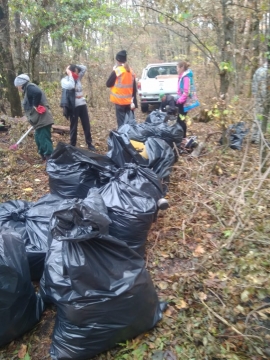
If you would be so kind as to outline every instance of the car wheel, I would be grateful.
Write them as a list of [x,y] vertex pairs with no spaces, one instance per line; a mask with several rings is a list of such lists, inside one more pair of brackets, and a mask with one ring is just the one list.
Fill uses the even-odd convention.
[[149,105],[147,104],[141,104],[141,111],[144,113],[148,112]]

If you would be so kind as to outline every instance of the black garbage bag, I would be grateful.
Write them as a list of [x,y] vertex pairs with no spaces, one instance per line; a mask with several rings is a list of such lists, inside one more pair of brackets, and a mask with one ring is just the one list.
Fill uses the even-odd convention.
[[101,195],[108,210],[108,214],[112,222],[109,227],[109,234],[116,237],[118,239],[126,242],[130,248],[134,250],[143,257],[145,252],[145,245],[150,228],[155,219],[157,211],[157,205],[153,197],[127,184],[119,179],[115,178],[116,179],[111,179],[109,183],[98,189],[90,189],[90,194],[95,191]]
[[[228,127],[226,135],[229,139],[229,144],[230,148],[237,150],[241,150],[243,141],[249,130],[244,122],[238,122],[238,123],[231,125]],[[221,146],[223,143],[223,139],[221,136],[220,142]]]
[[13,229],[16,224],[18,227],[18,232],[20,232],[20,227],[24,227],[23,226],[25,222],[25,214],[28,209],[33,205],[29,202],[24,200],[11,200],[0,204],[0,227],[9,222],[10,224],[14,224]]
[[149,138],[145,143],[146,149],[149,159],[149,165],[148,163],[149,168],[153,170],[157,174],[160,179],[167,179],[171,173],[172,167],[176,160],[174,152],[172,148],[168,145],[166,141],[158,138]]
[[18,233],[4,227],[0,231],[0,320],[0,346],[10,342],[16,338],[22,335],[34,327],[40,319],[43,309],[43,302],[38,294],[37,296],[31,282],[28,262],[23,241]]
[[145,268],[143,259],[135,252],[128,247],[126,243],[106,234],[109,220],[95,200],[98,194],[92,194],[86,200],[68,200],[66,204],[61,204],[62,208],[53,214],[51,224],[51,245],[46,258],[45,270],[41,282],[41,293],[46,299],[55,303],[57,307],[57,316],[52,339],[50,354],[53,360],[87,360],[102,352],[107,350],[122,342],[132,338],[154,327],[161,318],[161,306],[150,277]]
[[129,125],[125,125],[119,128],[118,132],[121,134],[126,134],[130,140],[133,140],[145,143],[149,138],[149,137],[153,137],[162,139],[166,141],[172,148],[175,142],[177,147],[180,147],[183,137],[183,130],[181,126],[178,122],[174,122],[171,124],[167,122],[161,122],[159,123],[148,123],[138,124],[134,126]]
[[87,150],[84,150],[59,142],[51,157],[47,162],[46,170],[49,176],[49,180],[50,192],[58,195],[64,198],[86,198],[88,191],[91,187],[98,187],[107,182],[111,175],[110,174],[115,168],[114,163],[106,156],[91,152]]
[[[108,148],[107,157],[111,159],[119,168],[123,167],[127,163],[134,163],[143,166],[148,166],[148,160],[141,156],[136,150],[130,142],[129,137],[125,134],[120,134],[115,131],[111,131],[108,140],[107,139],[108,144]],[[129,126],[128,124],[123,126]]]
[[145,142],[146,151],[148,156],[148,160],[140,155],[130,142],[129,137],[125,134],[119,134],[118,132],[112,131],[108,140],[109,152],[108,150],[107,156],[120,168],[124,168],[125,164],[130,163],[134,163],[143,167],[148,167],[154,171],[158,175],[159,179],[164,179],[169,176],[171,171],[171,166],[175,163],[176,159],[174,152],[170,146],[168,145],[166,141],[159,138],[149,137]]
[[145,123],[158,124],[163,123],[167,118],[168,117],[166,112],[162,112],[158,110],[154,110],[146,117],[145,122]]
[[46,255],[48,248],[48,236],[50,219],[53,212],[56,210],[63,200],[58,195],[54,194],[47,194],[42,197],[28,209],[25,216],[26,220],[25,224],[26,230],[28,236],[25,240],[25,245],[27,256],[29,262],[31,278],[33,280],[38,280],[41,278],[44,268],[45,255]]
[[161,198],[166,195],[167,189],[158,177],[152,170],[148,168],[144,168],[135,164],[125,164],[123,168],[119,169],[118,173],[114,175],[125,183],[130,185],[137,189],[138,189],[145,193],[149,196],[150,195],[157,202]]
[[53,212],[59,205],[59,201],[64,201],[56,195],[48,194],[41,198],[35,203],[30,203],[20,200],[15,200],[0,204],[0,226],[4,226],[9,229],[18,232],[21,236],[21,238],[24,243],[30,269],[31,280],[39,280],[43,274],[45,256],[48,249],[47,241],[50,218]]
[[126,124],[122,126],[118,129],[118,133],[127,135],[128,139],[137,141],[142,142],[144,143],[149,137],[154,136],[155,136],[156,131],[155,130],[155,125],[148,123],[139,123],[141,124],[132,125]]
[[174,142],[177,147],[180,147],[181,143],[183,139],[183,130],[180,124],[176,122],[171,125],[168,123],[162,123],[155,126],[155,137],[159,138],[167,142],[173,149],[174,146]]

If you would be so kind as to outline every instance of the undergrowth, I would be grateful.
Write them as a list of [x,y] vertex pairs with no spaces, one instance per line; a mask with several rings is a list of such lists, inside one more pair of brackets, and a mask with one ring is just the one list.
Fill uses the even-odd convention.
[[[257,360],[268,359],[270,355],[270,323],[269,319],[270,307],[270,268],[269,245],[270,226],[269,215],[269,152],[267,162],[266,171],[262,172],[260,164],[260,148],[246,141],[241,151],[218,146],[218,138],[212,136],[207,143],[204,151],[198,159],[187,155],[181,156],[173,167],[167,197],[171,207],[167,211],[159,212],[157,221],[153,224],[148,239],[145,261],[157,290],[160,299],[166,301],[168,305],[161,320],[154,329],[122,344],[108,352],[97,356],[95,360],[144,360],[148,359],[161,360],[187,359],[202,360]],[[15,153],[2,148],[0,159],[3,171],[1,180],[4,187],[0,190],[1,202],[16,198],[35,201],[48,191],[48,181],[44,166],[39,165],[32,138]],[[48,309],[44,315],[42,320],[33,331],[0,350],[0,359],[17,359],[17,354],[22,345],[27,344],[27,356],[33,360],[42,360],[49,351],[50,339],[55,310]],[[108,112],[106,124],[100,120],[104,118],[104,111],[94,113],[96,121],[93,133],[96,142],[99,146],[99,152],[104,154],[107,150],[105,139],[108,135],[108,129],[115,126],[113,117]],[[192,123],[191,132],[201,135],[200,140],[213,130],[213,124]],[[43,330],[45,322],[50,324],[50,331],[44,335]],[[83,141],[81,128],[78,142]]]

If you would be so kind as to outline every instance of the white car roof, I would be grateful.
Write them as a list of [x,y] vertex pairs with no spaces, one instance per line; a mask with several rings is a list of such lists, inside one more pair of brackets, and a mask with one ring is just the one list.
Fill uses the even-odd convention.
[[177,65],[178,62],[169,62],[165,63],[154,63],[148,64],[145,68],[156,66],[168,66]]

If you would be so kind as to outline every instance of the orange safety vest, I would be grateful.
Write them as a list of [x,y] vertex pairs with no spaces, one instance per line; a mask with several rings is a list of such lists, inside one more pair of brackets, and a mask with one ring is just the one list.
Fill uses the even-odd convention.
[[135,80],[135,75],[131,69],[128,73],[124,67],[125,66],[118,66],[115,70],[117,78],[113,87],[111,87],[110,96],[110,101],[113,103],[120,105],[130,105],[132,101],[133,88],[134,78]]

